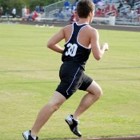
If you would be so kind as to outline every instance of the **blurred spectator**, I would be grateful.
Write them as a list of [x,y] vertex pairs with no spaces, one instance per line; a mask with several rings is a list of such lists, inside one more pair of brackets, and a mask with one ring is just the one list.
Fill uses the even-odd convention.
[[63,10],[61,9],[60,8],[57,16],[59,17],[57,18],[64,19],[64,17]]
[[42,6],[40,6],[40,13],[44,13],[44,7]]
[[74,23],[72,22],[77,22],[78,20],[78,16],[76,12],[77,11],[72,11],[72,14],[70,18],[70,24]]
[[132,10],[130,9],[127,13],[127,17],[128,19],[132,19],[134,15],[134,10]]
[[95,13],[95,16],[98,17],[102,17],[103,16],[102,11],[100,8],[98,8]]
[[93,0],[93,3],[96,4],[102,0]]
[[14,19],[16,16],[16,8],[13,8],[11,13]]
[[140,16],[140,7],[138,9],[137,7],[137,12]]
[[34,11],[31,16],[31,19],[34,21],[39,15],[37,11]]
[[117,10],[114,4],[111,4],[111,6],[110,10],[112,11],[116,10],[115,11]]
[[72,12],[72,9],[70,8],[65,10],[64,10],[66,17],[70,17]]
[[22,19],[24,20],[28,20],[28,19],[30,15],[30,11],[27,7],[26,9],[26,5],[22,10]]
[[121,0],[119,1],[118,12],[120,12],[120,8],[123,7],[123,1]]
[[27,14],[27,8],[25,7],[23,8],[22,9],[22,17],[25,17]]
[[104,4],[104,2],[100,0],[96,2],[98,3],[95,5],[99,6],[103,6]]
[[2,16],[3,12],[3,8],[4,7],[0,6],[0,18]]
[[39,13],[44,13],[44,9],[43,6],[36,6],[35,9],[36,12]]
[[105,8],[105,13],[106,13],[111,11],[111,6],[108,2]]
[[39,13],[40,11],[40,6],[36,6],[35,9],[35,11]]
[[64,5],[65,8],[68,9],[70,8],[70,4],[69,0],[65,0]]

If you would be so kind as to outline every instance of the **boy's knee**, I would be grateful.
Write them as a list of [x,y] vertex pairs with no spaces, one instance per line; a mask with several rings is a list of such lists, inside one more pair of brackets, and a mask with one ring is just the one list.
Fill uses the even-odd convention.
[[100,88],[97,94],[98,97],[100,98],[103,94],[103,92],[101,88]]
[[96,90],[93,90],[92,93],[93,94],[95,95],[97,99],[101,97],[103,94],[103,92],[101,88],[99,87],[100,88],[96,88]]
[[55,110],[53,111],[56,111],[61,107],[57,104],[55,104],[51,107]]
[[96,95],[96,98],[100,98],[103,94],[103,92],[100,86],[94,81],[93,81],[91,85],[88,87],[87,91],[92,94],[93,94],[95,98]]
[[58,103],[49,103],[50,108],[54,111],[57,111],[60,107],[61,105]]

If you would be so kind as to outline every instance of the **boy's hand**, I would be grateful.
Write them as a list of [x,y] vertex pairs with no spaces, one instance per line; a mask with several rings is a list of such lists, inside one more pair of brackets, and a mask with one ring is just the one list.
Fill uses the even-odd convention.
[[102,49],[103,47],[105,51],[108,51],[109,50],[109,46],[108,43],[104,43],[102,46]]

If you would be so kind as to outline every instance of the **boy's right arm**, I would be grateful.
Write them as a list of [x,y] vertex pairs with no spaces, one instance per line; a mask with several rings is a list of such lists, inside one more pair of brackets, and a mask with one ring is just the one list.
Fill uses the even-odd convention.
[[64,48],[61,47],[58,43],[62,40],[64,39],[64,32],[62,28],[60,31],[50,38],[47,44],[47,47],[54,51],[59,53],[63,53],[64,49]]

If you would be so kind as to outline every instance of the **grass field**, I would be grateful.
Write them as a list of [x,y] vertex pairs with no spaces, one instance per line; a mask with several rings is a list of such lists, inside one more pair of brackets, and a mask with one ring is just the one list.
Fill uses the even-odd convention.
[[[0,140],[18,140],[22,139],[21,134],[23,130],[30,129],[40,108],[46,103],[52,95],[59,81],[58,73],[61,62],[61,58],[60,54],[55,53],[46,48],[46,42],[52,34],[59,30],[59,28],[41,27],[25,25],[7,24],[0,24]],[[140,32],[99,30],[101,42],[108,42],[110,46],[110,50],[106,53],[100,62],[95,61],[91,55],[86,68],[86,73],[95,79],[100,84],[104,91],[104,95],[99,101],[80,117],[80,128],[84,137],[98,137],[121,136],[140,135]],[[71,137],[75,138],[65,123],[64,118],[69,114],[73,112],[84,93],[79,91],[69,99],[53,116],[48,123],[43,128],[39,135],[42,140],[47,140],[47,138],[58,138]]]

